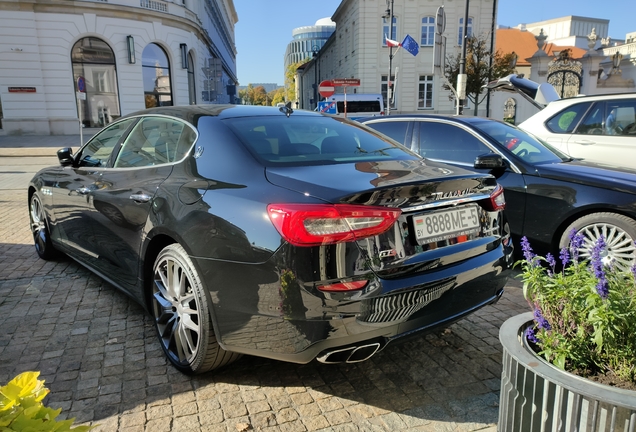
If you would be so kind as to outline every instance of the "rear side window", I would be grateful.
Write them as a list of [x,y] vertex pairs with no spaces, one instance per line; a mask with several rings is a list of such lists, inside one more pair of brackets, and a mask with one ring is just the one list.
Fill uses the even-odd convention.
[[[366,125],[370,127],[385,135],[386,135],[400,143],[405,144],[406,134],[409,122],[410,121],[404,120],[406,121],[397,121],[375,122]],[[408,144],[407,147],[411,147]]]
[[547,121],[546,126],[552,133],[571,133],[579,122],[590,106],[592,102],[587,102],[583,103],[577,104],[568,107]]
[[470,164],[474,164],[475,158],[480,155],[493,152],[490,148],[472,134],[457,126],[450,124],[438,122],[419,122],[420,134],[420,141],[419,152],[422,157]]
[[292,116],[288,118],[284,116],[271,116],[232,118],[223,120],[255,156],[267,165],[314,165],[334,163],[385,160],[420,159],[417,155],[404,147],[373,133],[358,125],[334,117],[314,116]]

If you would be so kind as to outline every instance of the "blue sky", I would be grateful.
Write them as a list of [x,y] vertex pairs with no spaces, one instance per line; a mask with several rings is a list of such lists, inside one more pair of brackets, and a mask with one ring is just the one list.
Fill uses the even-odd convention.
[[[320,18],[331,17],[341,0],[233,0],[239,19],[235,29],[237,51],[237,72],[240,85],[246,85],[250,83],[277,83],[282,86],[284,79],[284,55],[286,47],[292,38],[292,30],[297,27],[312,25]],[[534,22],[571,15],[609,19],[609,37],[624,39],[626,33],[636,31],[636,20],[634,20],[634,0],[610,0],[605,3],[597,0],[534,0],[530,1],[508,0],[498,0],[498,25],[515,26],[521,23]],[[603,7],[604,3],[611,6]],[[439,0],[441,6],[444,0]]]

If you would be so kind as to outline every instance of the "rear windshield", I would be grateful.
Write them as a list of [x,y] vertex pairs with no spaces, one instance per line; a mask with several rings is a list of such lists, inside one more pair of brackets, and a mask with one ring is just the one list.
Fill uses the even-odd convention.
[[380,160],[405,160],[422,159],[419,155],[412,152],[400,144],[378,134],[367,127],[338,118],[322,116],[296,116],[292,114],[289,118],[284,116],[269,116],[230,118],[224,121],[259,160],[268,165],[312,165]]
[[[380,103],[377,99],[376,101],[347,101],[347,113],[381,113],[381,108]],[[337,102],[337,110],[340,114],[345,112],[344,102]]]

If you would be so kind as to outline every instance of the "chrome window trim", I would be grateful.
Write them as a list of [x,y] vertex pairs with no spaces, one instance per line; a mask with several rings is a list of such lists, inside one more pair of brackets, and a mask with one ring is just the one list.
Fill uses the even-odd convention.
[[[117,170],[128,170],[161,167],[175,165],[184,161],[192,151],[199,139],[199,134],[197,129],[189,122],[179,117],[171,116],[163,114],[142,114],[138,115],[121,118],[111,123],[107,126],[104,129],[119,122],[132,119],[137,119],[141,121],[146,118],[155,117],[159,117],[169,119],[173,121],[177,121],[182,123],[194,131],[195,135],[195,139],[189,149],[184,154],[183,158],[174,162],[138,167],[93,167],[91,169],[112,171]],[[94,137],[91,137],[77,152],[78,154],[91,142]],[[126,138],[119,145],[120,149],[128,137],[126,134]],[[103,130],[102,128],[95,136],[96,136]],[[80,168],[88,168],[86,167],[79,167]],[[115,149],[113,146],[113,152]],[[77,167],[71,167],[77,169]]]

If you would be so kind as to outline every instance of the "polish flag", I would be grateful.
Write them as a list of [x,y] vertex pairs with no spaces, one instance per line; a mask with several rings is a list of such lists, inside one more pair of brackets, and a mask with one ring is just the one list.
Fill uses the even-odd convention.
[[388,39],[390,38],[385,37],[386,45],[389,47],[399,47],[403,45],[399,42],[394,40]]

